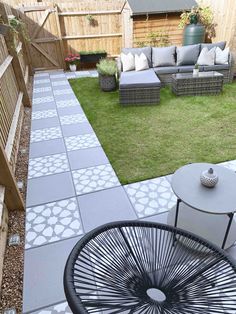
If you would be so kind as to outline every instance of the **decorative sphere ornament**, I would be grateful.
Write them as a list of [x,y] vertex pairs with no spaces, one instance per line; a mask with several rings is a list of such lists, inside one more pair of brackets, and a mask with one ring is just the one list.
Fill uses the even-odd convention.
[[200,180],[201,184],[207,187],[213,187],[217,184],[219,179],[217,173],[212,169],[214,168],[209,168],[209,169],[202,172],[200,176]]

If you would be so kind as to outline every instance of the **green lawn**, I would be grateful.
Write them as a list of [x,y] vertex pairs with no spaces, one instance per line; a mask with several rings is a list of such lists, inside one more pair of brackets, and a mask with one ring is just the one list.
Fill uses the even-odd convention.
[[100,91],[97,78],[81,78],[70,81],[71,85],[81,104],[101,143],[122,184],[130,183],[171,173],[184,164],[192,162],[209,162],[216,163],[236,158],[236,83],[225,85],[221,96],[177,97],[172,94],[168,87],[161,90],[161,103],[154,106],[140,106],[120,107],[118,97],[118,91],[107,93]]

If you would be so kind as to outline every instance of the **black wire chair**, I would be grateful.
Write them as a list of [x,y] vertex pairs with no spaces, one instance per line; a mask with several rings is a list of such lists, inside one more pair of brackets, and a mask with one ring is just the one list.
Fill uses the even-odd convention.
[[126,221],[104,225],[92,231],[85,236],[76,244],[67,261],[64,274],[64,287],[67,300],[73,313],[114,313],[185,314],[199,313],[204,314],[225,313],[236,314],[236,264],[224,251],[202,239],[188,232],[170,226],[148,222]]

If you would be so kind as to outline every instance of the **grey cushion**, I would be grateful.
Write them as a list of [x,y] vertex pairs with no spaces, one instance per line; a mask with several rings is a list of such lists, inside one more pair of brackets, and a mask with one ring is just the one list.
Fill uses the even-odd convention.
[[192,65],[196,63],[199,55],[200,48],[200,44],[196,44],[198,45],[190,45],[181,47],[177,47],[177,65]]
[[223,65],[218,65],[208,66],[204,66],[204,71],[214,71],[223,70],[227,70],[231,67],[230,66],[229,64],[225,64]]
[[168,47],[156,47],[152,48],[152,65],[153,67],[166,66],[175,66],[175,58],[176,48],[175,46],[172,46]]
[[152,68],[147,70],[141,71],[136,72],[136,71],[123,72],[121,73],[120,82],[120,89],[140,88],[143,87],[147,88],[148,87],[160,87],[161,83],[159,79],[156,75]]
[[156,67],[152,69],[154,70],[156,74],[173,74],[178,73],[178,68],[180,67],[174,66],[169,66],[165,67]]
[[[188,65],[186,66],[180,66],[178,67],[179,71],[179,73],[188,73],[193,71],[194,67],[194,65]],[[199,70],[202,71],[203,71],[204,66],[203,68],[203,66],[199,66]]]
[[134,56],[135,54],[140,55],[141,53],[145,53],[144,54],[147,58],[149,66],[150,68],[152,65],[151,54],[152,50],[151,52],[151,47],[145,47],[141,48],[123,48],[122,51],[123,53],[128,54],[130,51]]
[[226,45],[226,41],[221,41],[223,42],[211,43],[202,43],[201,46],[201,50],[205,47],[209,50],[213,48],[214,47],[218,47],[222,49],[223,51]]

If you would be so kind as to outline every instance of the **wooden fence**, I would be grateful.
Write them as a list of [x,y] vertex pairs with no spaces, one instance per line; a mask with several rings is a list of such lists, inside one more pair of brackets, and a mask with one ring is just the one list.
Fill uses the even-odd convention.
[[[21,41],[22,35],[18,35],[8,26],[6,26],[6,32],[4,36],[0,34],[0,287],[1,285],[1,275],[7,232],[8,210],[15,209],[24,209],[24,202],[19,191],[14,174],[19,144],[21,129],[24,113],[24,106],[30,106],[30,101],[27,90],[29,74],[29,68],[25,51],[25,43]],[[0,3],[0,13],[5,25],[8,25],[8,14],[11,13],[10,8]]]

